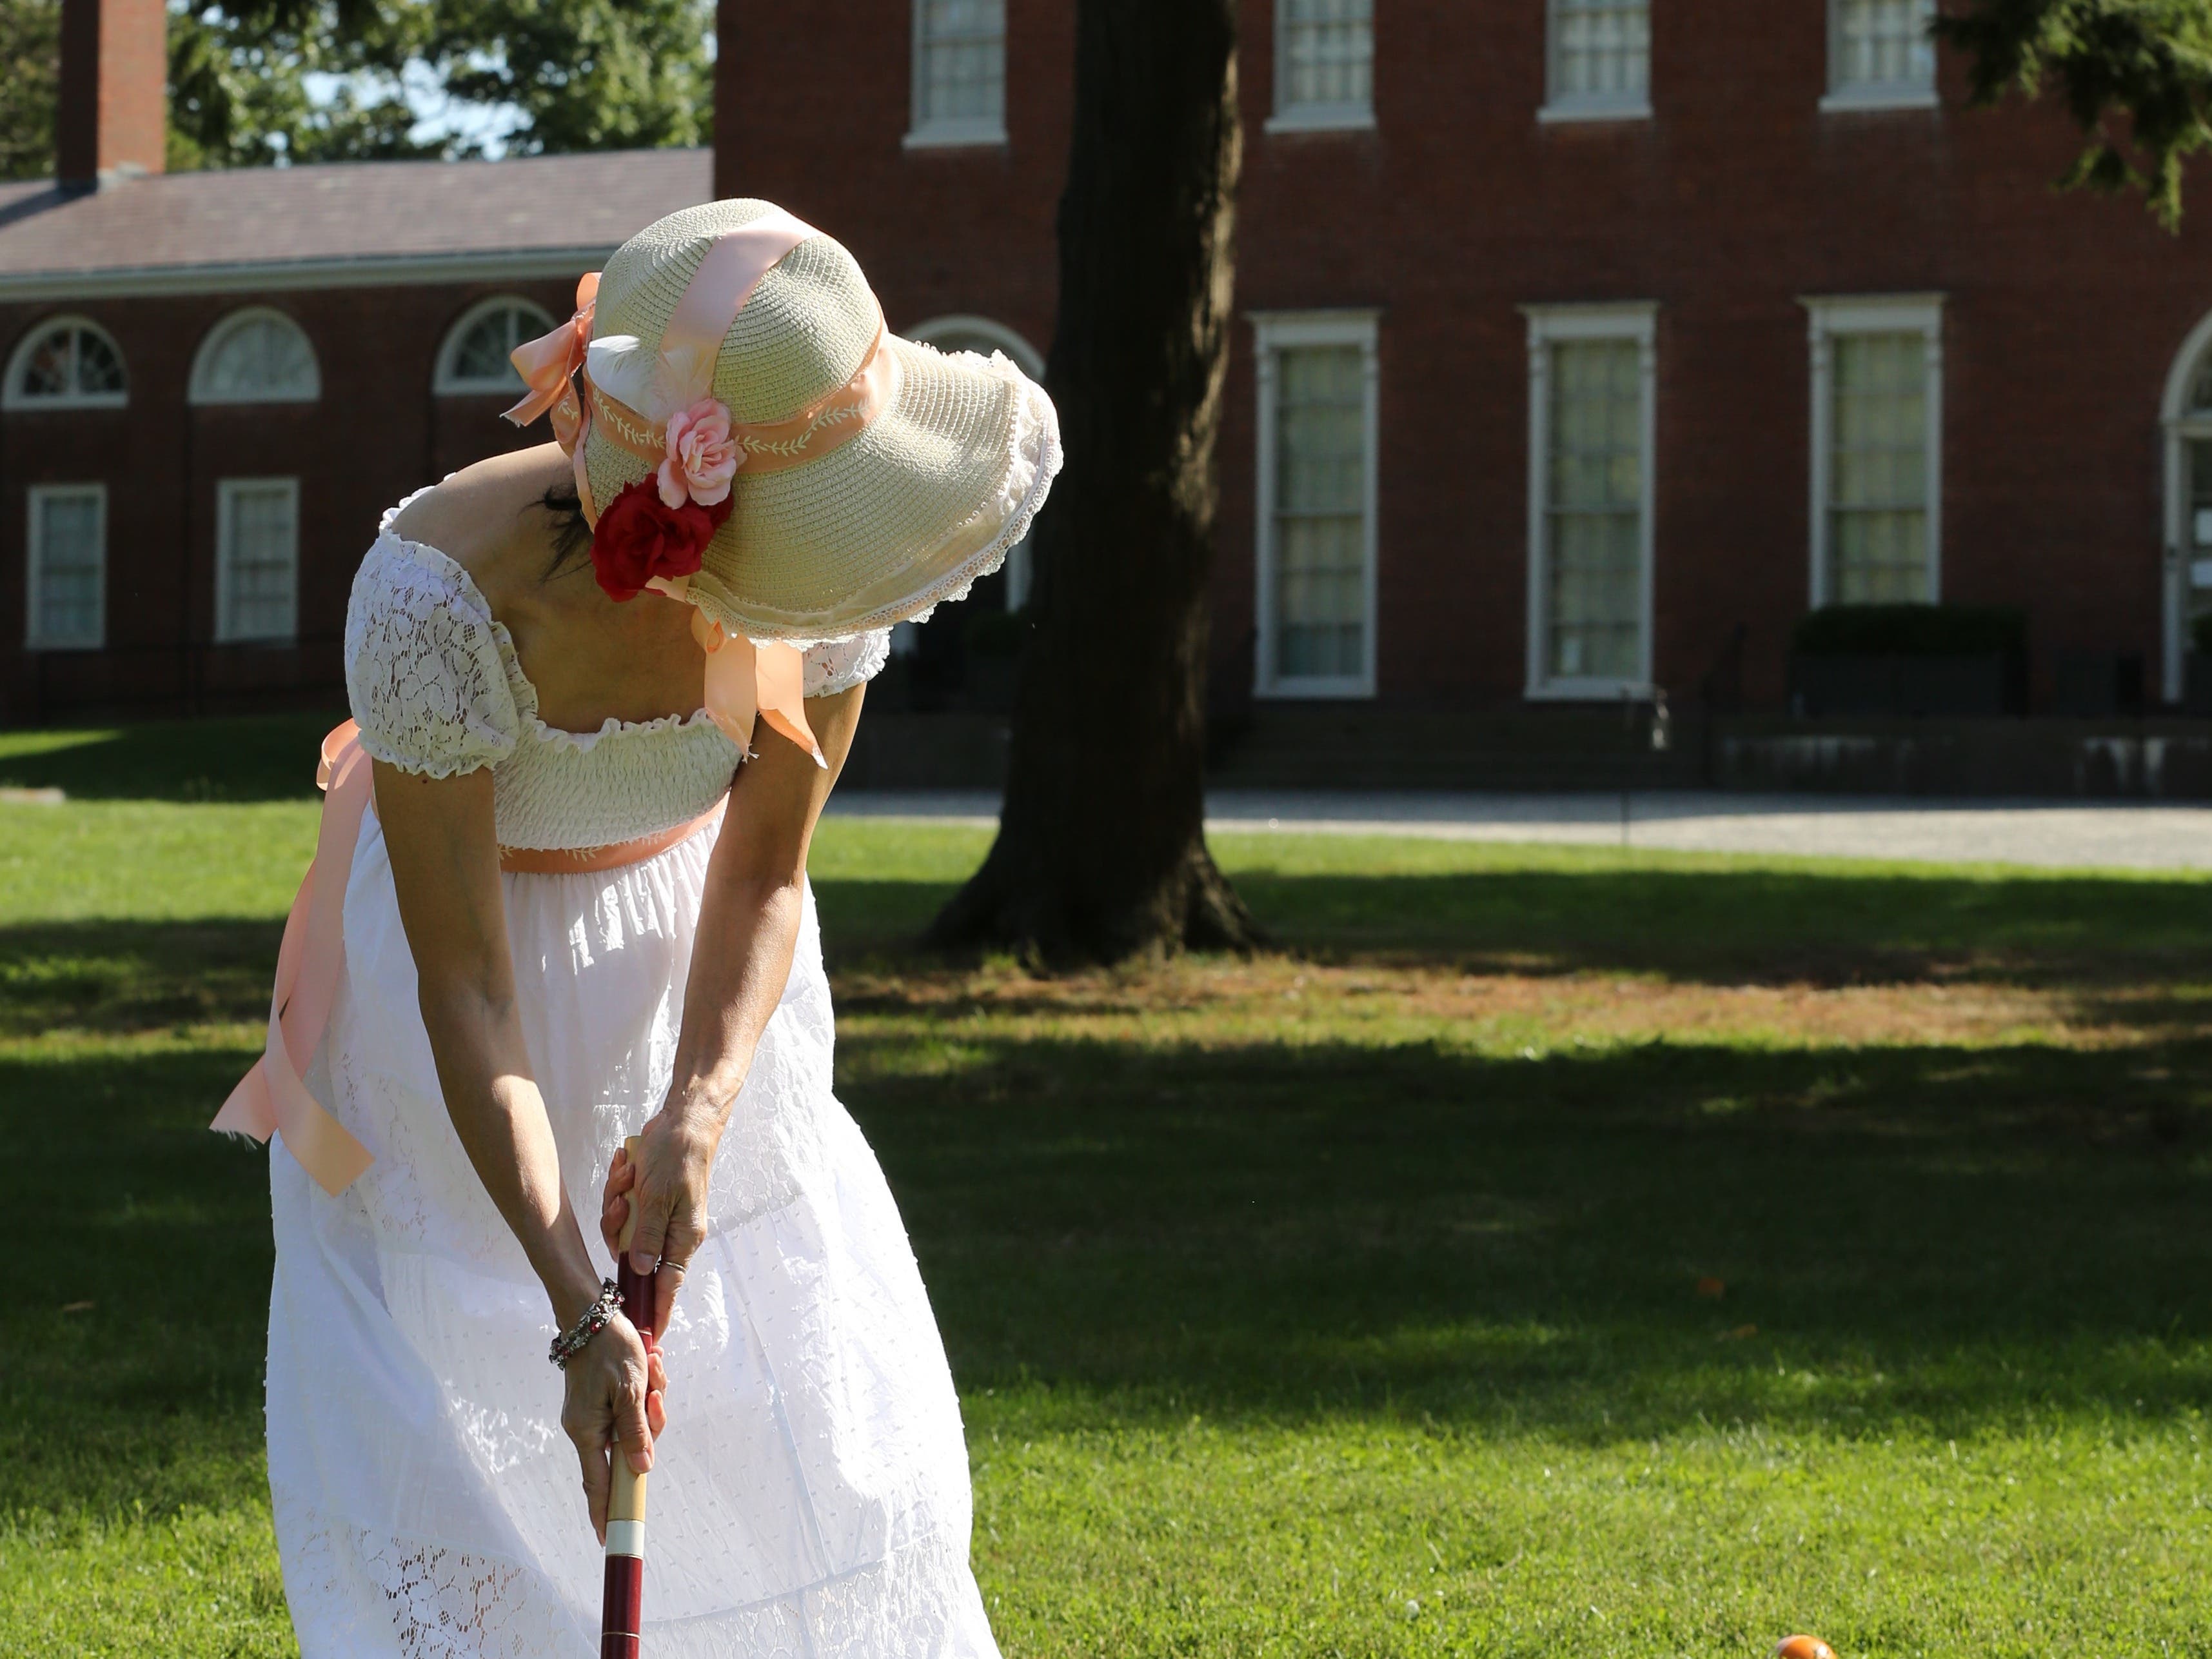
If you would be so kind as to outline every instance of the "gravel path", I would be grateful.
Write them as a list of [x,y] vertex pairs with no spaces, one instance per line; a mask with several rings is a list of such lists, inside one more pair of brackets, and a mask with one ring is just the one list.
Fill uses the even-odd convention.
[[[1984,800],[1668,792],[1638,793],[1629,798],[1625,831],[1621,796],[1597,793],[1548,794],[1216,791],[1208,799],[1208,826],[1216,830],[1394,835],[1492,842],[1533,842],[1667,849],[2017,864],[2032,866],[2212,870],[2212,805]],[[981,792],[862,792],[832,797],[830,814],[994,824],[998,799]]]

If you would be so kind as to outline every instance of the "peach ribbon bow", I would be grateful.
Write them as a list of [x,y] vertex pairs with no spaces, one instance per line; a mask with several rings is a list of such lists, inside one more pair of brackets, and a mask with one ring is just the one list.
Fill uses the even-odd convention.
[[343,905],[360,825],[373,788],[369,757],[359,744],[357,726],[350,719],[329,733],[323,744],[317,782],[326,793],[314,858],[292,905],[283,934],[264,1054],[232,1092],[210,1127],[265,1141],[281,1129],[288,1152],[325,1191],[336,1197],[371,1164],[374,1157],[307,1089],[301,1073],[320,1042],[332,1007],[343,961]]
[[568,321],[546,334],[517,346],[509,356],[530,390],[503,416],[520,427],[550,413],[556,433],[564,449],[574,452],[581,414],[574,387],[574,376],[586,363],[592,333],[599,275],[594,271],[580,277],[576,293],[576,311]]
[[[739,749],[750,755],[756,720],[762,720],[812,757],[818,768],[828,764],[804,712],[804,658],[798,647],[778,641],[758,647],[743,635],[728,635],[694,602],[690,623],[692,634],[707,655],[703,703],[711,720]],[[652,578],[646,586],[669,598],[688,602],[689,577]]]

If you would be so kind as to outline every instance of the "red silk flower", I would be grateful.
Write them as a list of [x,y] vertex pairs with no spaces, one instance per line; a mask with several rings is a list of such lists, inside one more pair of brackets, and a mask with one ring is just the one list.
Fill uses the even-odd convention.
[[601,514],[593,534],[592,554],[598,583],[612,599],[623,602],[635,597],[651,579],[688,576],[700,570],[703,551],[716,529],[728,519],[735,503],[728,496],[711,508],[690,501],[672,508],[664,502],[653,477],[626,485]]

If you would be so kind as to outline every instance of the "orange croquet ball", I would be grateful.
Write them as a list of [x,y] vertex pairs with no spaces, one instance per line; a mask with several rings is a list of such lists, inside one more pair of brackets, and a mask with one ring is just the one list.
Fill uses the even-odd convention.
[[1833,1650],[1821,1638],[1808,1634],[1796,1634],[1783,1639],[1774,1650],[1774,1659],[1837,1659]]

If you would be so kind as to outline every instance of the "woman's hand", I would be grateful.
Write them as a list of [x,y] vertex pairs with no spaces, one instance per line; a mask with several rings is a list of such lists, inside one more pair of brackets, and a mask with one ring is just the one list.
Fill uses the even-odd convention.
[[691,1257],[706,1235],[708,1183],[720,1125],[702,1126],[699,1114],[681,1112],[672,1103],[648,1121],[640,1136],[640,1158],[635,1162],[618,1146],[606,1182],[601,1218],[603,1237],[611,1254],[619,1255],[619,1237],[634,1203],[640,1212],[630,1244],[630,1266],[636,1273],[653,1273],[655,1282],[653,1330],[665,1332],[674,1297]]
[[563,1371],[564,1392],[561,1424],[578,1451],[591,1522],[604,1544],[611,1478],[611,1455],[626,1457],[634,1473],[647,1473],[653,1462],[653,1440],[665,1426],[665,1374],[659,1352],[648,1353],[638,1330],[618,1314],[571,1359]]

